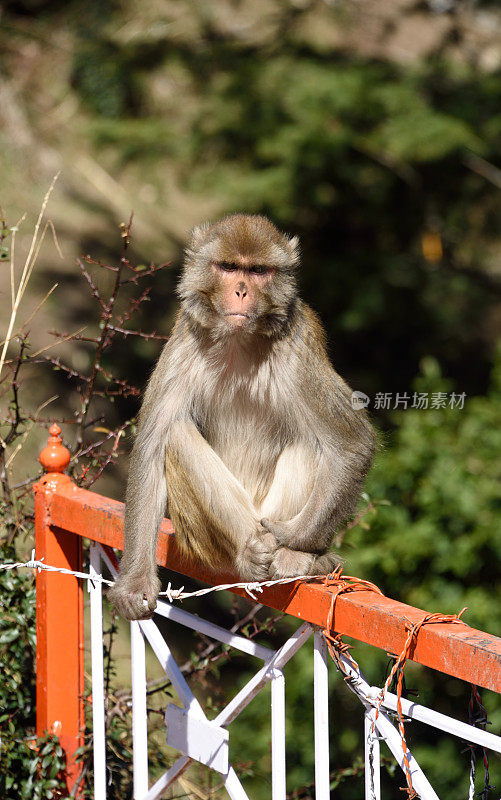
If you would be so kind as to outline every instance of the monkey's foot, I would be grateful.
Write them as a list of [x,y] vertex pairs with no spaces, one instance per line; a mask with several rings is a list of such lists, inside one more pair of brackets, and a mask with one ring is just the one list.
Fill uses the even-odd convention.
[[339,556],[332,552],[328,552],[322,555],[317,555],[312,566],[309,574],[316,575],[327,575],[333,572],[339,564],[344,561]]
[[289,577],[296,577],[302,575],[320,575],[329,574],[339,564],[340,560],[334,553],[328,553],[319,555],[292,550],[281,546],[276,552],[271,565],[270,574],[273,579],[279,579]]
[[280,547],[276,552],[271,565],[270,572],[271,579],[279,579],[304,575],[311,574],[311,568],[316,558],[314,554],[297,551],[284,547]]
[[125,574],[119,575],[113,586],[107,591],[107,596],[121,616],[128,620],[145,619],[151,618],[156,607],[158,594],[162,586],[156,574],[148,576],[141,575],[133,576]]
[[236,557],[236,567],[240,576],[246,581],[257,581],[266,580],[270,575],[270,567],[275,553],[277,549],[277,544],[275,538],[269,532],[263,531],[257,532],[246,541],[244,549]]

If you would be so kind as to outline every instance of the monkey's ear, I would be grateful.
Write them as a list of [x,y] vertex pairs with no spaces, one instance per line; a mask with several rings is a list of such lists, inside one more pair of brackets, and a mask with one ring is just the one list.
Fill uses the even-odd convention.
[[190,234],[190,237],[188,247],[191,250],[196,250],[200,247],[204,240],[208,231],[211,226],[211,222],[206,222],[202,224],[193,228]]
[[298,236],[294,236],[287,241],[289,251],[291,255],[292,262],[296,265],[299,261],[300,257],[300,244]]

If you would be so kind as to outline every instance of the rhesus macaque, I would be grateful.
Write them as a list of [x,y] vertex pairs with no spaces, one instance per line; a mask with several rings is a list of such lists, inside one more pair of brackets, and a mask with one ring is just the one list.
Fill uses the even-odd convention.
[[337,525],[352,512],[374,450],[374,433],[363,410],[354,410],[350,402],[351,390],[334,370],[327,357],[323,330],[314,312],[297,296],[298,240],[282,234],[263,216],[237,214],[193,230],[178,291],[182,304],[172,332],[148,384],[140,414],[138,432],[132,453],[126,495],[125,546],[120,575],[108,595],[121,614],[128,619],[151,617],[160,587],[155,562],[157,532],[167,504],[181,549],[197,556],[215,570],[231,570],[246,582],[330,572],[340,559],[328,549]]

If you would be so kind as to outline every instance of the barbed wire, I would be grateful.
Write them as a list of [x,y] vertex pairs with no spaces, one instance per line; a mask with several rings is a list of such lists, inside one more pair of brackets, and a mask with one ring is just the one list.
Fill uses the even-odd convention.
[[[193,591],[184,591],[184,585],[180,588],[173,588],[170,580],[165,590],[159,593],[158,597],[165,597],[169,602],[180,601],[190,597],[199,597],[214,592],[218,592],[241,587],[254,601],[258,599],[256,594],[262,593],[264,589],[272,586],[294,582],[300,580],[313,580],[326,577],[323,575],[305,575],[299,576],[255,582],[239,582],[216,585]],[[99,575],[46,564],[43,559],[36,559],[34,550],[32,550],[31,557],[27,562],[7,562],[0,565],[0,571],[25,568],[70,575],[83,580],[89,581],[92,585],[99,583],[108,586],[112,586],[114,581]]]

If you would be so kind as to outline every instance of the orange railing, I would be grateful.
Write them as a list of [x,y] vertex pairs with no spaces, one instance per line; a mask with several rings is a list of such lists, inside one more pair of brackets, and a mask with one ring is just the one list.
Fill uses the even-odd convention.
[[[73,785],[79,773],[73,754],[83,741],[83,585],[76,577],[42,571],[37,574],[37,730],[40,735],[48,730],[58,734],[68,757],[68,784]],[[123,549],[123,504],[76,486],[64,472],[69,460],[69,452],[62,446],[57,426],[52,427],[48,447],[42,451],[40,459],[46,473],[35,486],[35,516],[36,558],[56,567],[81,570],[83,538],[112,548]],[[299,619],[397,654],[403,651],[410,627],[422,620],[425,612],[386,597],[368,589],[339,593],[339,587],[325,583],[295,581],[288,584],[266,588],[258,598],[261,603]],[[411,659],[424,665],[485,688],[501,692],[501,639],[456,621],[454,625],[439,623],[422,627],[408,654]],[[235,576],[210,574],[202,565],[183,559],[178,551],[171,521],[164,519],[160,529],[157,556],[157,564],[213,585],[230,582]]]

